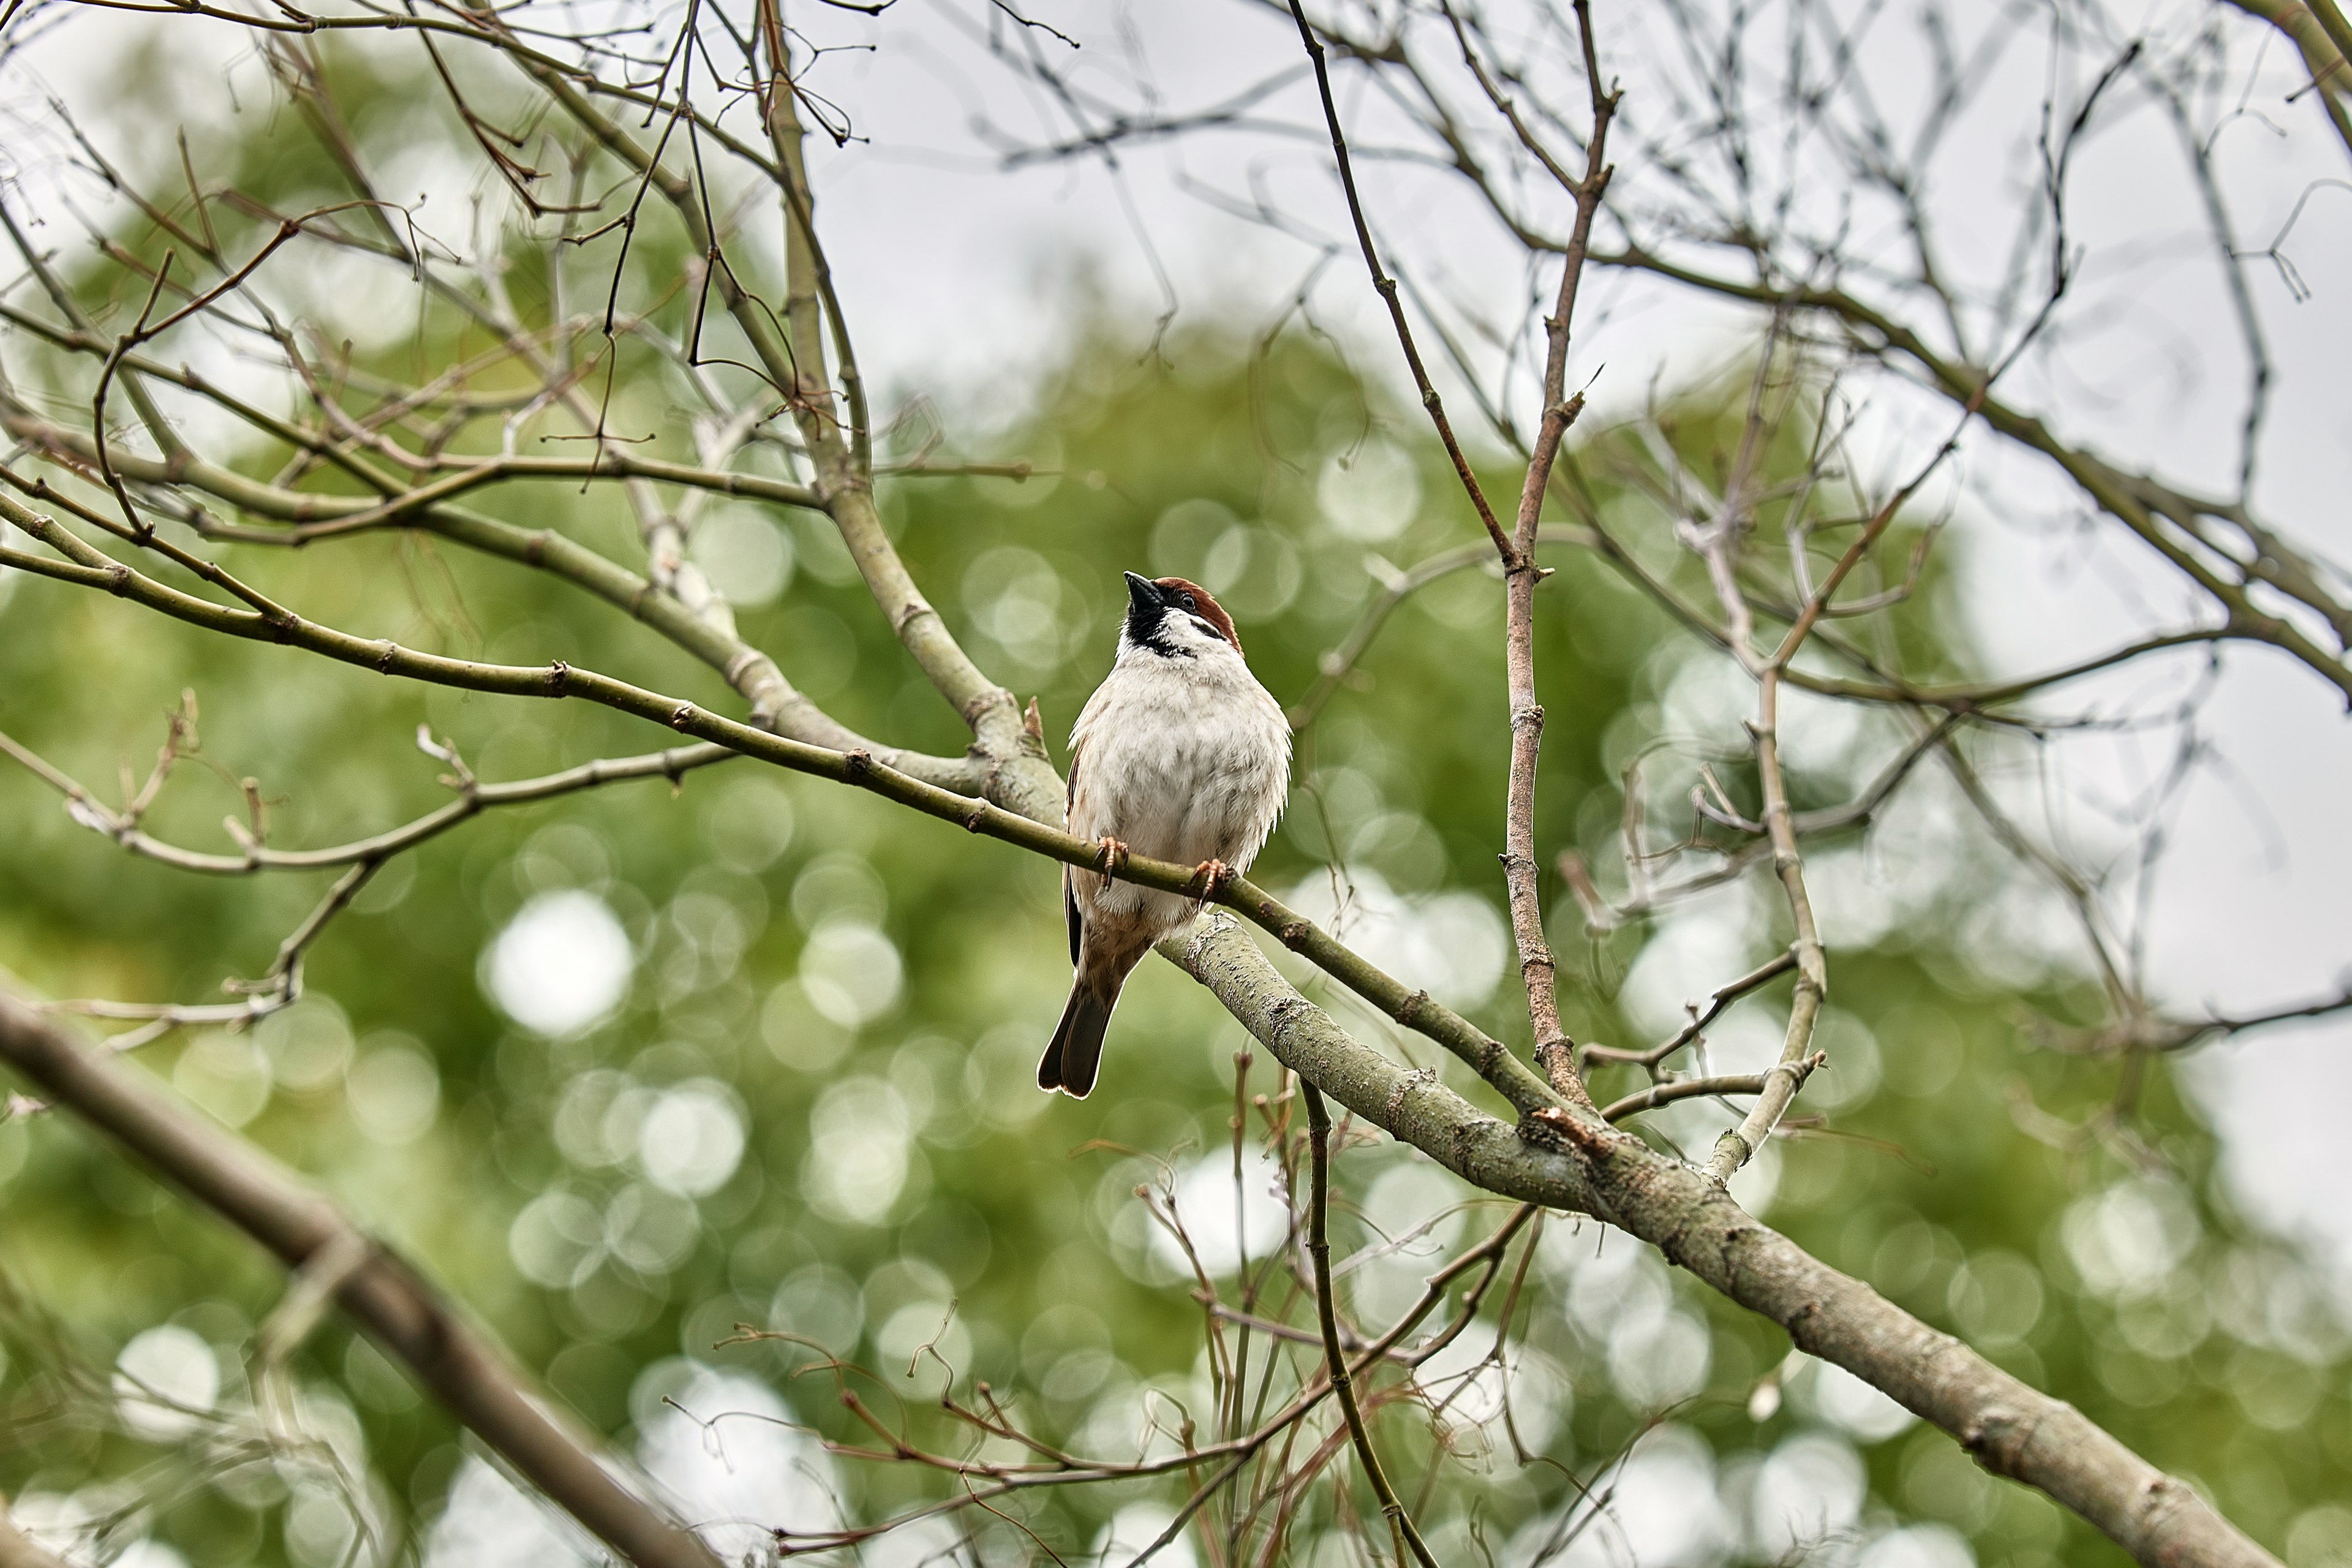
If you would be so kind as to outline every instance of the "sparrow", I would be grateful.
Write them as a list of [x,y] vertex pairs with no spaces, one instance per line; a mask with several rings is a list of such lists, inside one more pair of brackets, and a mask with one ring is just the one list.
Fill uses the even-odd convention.
[[1072,733],[1067,795],[1069,831],[1102,844],[1107,869],[1129,853],[1197,866],[1199,897],[1151,889],[1092,870],[1066,867],[1061,882],[1075,979],[1064,1014],[1038,1066],[1038,1087],[1084,1099],[1096,1084],[1105,1032],[1127,977],[1156,942],[1190,921],[1220,886],[1244,871],[1267,840],[1286,802],[1291,754],[1290,728],[1282,708],[1249,671],[1231,618],[1206,590],[1181,577],[1150,578],[1127,572],[1129,600],[1113,668],[1083,709]]

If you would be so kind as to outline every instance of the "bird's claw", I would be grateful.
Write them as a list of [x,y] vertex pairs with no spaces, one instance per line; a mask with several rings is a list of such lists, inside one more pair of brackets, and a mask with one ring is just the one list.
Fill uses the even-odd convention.
[[1097,841],[1099,849],[1097,868],[1107,888],[1116,872],[1129,861],[1130,852],[1127,844],[1115,837],[1104,836]]
[[1221,889],[1234,880],[1236,875],[1232,868],[1221,860],[1213,858],[1200,863],[1195,869],[1194,879],[1202,885],[1201,899],[1205,902],[1214,898]]

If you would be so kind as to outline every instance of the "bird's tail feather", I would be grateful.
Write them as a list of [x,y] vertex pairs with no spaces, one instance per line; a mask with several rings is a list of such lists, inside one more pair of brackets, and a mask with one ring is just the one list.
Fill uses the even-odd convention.
[[1104,1038],[1118,996],[1117,990],[1103,994],[1082,975],[1076,979],[1060,1021],[1039,1063],[1037,1080],[1041,1090],[1061,1089],[1074,1098],[1085,1099],[1096,1084]]

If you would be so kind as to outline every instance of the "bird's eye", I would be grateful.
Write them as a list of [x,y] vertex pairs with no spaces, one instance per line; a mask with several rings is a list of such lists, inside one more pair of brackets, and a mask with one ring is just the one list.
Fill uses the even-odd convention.
[[1197,609],[1197,602],[1192,595],[1186,593],[1180,596],[1181,605],[1185,611],[1192,611]]

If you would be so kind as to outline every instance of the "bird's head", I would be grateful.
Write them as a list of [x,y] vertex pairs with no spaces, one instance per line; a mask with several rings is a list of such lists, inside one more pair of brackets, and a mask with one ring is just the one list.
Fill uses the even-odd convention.
[[1168,658],[1191,658],[1230,652],[1238,658],[1243,650],[1230,617],[1208,591],[1181,577],[1148,578],[1129,571],[1124,574],[1130,600],[1121,635],[1121,649]]

